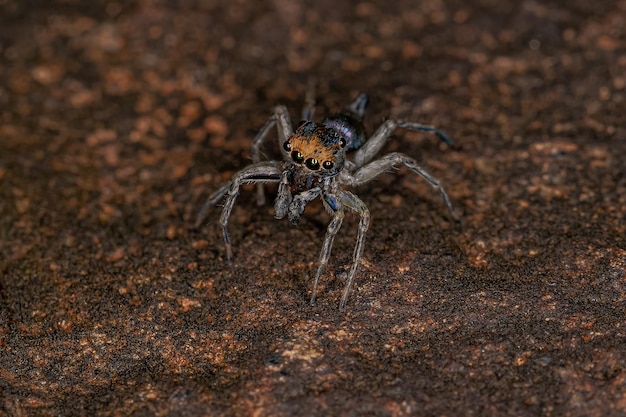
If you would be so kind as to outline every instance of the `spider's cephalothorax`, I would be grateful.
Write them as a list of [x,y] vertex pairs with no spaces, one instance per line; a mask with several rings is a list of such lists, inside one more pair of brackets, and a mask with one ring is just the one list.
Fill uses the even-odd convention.
[[338,132],[321,124],[317,124],[311,121],[305,121],[300,123],[295,133],[283,143],[283,149],[288,152],[292,163],[297,167],[304,168],[313,175],[323,178],[327,178],[337,175],[343,168],[345,161],[345,151],[346,141]]
[[[411,122],[389,119],[380,126],[372,136],[368,138],[362,123],[368,100],[366,95],[361,94],[341,113],[328,115],[320,124],[312,121],[314,101],[309,99],[303,113],[303,119],[294,132],[286,107],[277,106],[273,115],[255,137],[252,148],[253,164],[234,175],[230,182],[222,187],[210,196],[198,215],[196,227],[201,224],[209,208],[226,195],[226,200],[220,220],[228,258],[232,258],[232,250],[227,230],[228,220],[242,183],[258,183],[257,196],[260,205],[265,201],[262,183],[278,183],[278,191],[274,206],[276,219],[287,217],[294,225],[298,222],[307,204],[319,196],[332,217],[323,244],[312,290],[311,303],[315,305],[318,281],[328,262],[334,238],[341,226],[346,211],[352,211],[360,216],[359,229],[351,267],[340,303],[340,309],[344,310],[351,286],[357,271],[363,251],[365,234],[369,226],[369,210],[357,196],[343,188],[357,186],[369,181],[393,167],[403,164],[420,176],[439,191],[450,213],[454,217],[449,199],[441,184],[413,159],[401,153],[388,154],[377,160],[371,161],[397,128],[433,133],[447,143],[452,144],[447,136],[433,127]],[[260,148],[269,131],[273,126],[277,126],[280,149],[285,161],[260,161]],[[346,153],[354,150],[353,158],[347,160]]]
[[283,168],[283,175],[284,179],[279,186],[278,197],[275,202],[275,217],[280,219],[287,215],[292,223],[297,224],[306,204],[299,196],[311,190],[323,189],[328,180],[339,174],[344,167],[346,140],[339,132],[322,124],[317,124],[311,121],[302,121],[295,132],[283,143],[283,149],[289,156],[289,160]]

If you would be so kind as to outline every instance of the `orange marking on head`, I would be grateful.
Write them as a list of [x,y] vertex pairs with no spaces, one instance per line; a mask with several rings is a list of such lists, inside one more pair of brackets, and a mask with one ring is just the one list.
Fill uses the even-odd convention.
[[305,159],[312,158],[317,159],[321,165],[325,161],[335,161],[334,149],[340,149],[340,145],[338,144],[327,147],[323,144],[322,140],[316,135],[303,135],[295,133],[290,139],[291,149],[299,152],[303,154]]

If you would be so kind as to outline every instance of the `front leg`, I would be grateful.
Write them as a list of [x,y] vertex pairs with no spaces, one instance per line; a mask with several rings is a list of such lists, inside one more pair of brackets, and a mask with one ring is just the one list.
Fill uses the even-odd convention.
[[352,266],[350,270],[340,303],[340,311],[345,311],[347,300],[363,254],[364,249],[365,235],[369,227],[370,219],[370,214],[366,205],[355,195],[347,191],[342,191],[340,194],[340,200],[344,206],[357,213],[360,217],[357,239],[353,254]]
[[227,230],[228,221],[235,201],[238,195],[241,184],[250,183],[259,183],[278,182],[281,177],[280,166],[272,162],[265,162],[252,165],[234,175],[230,182],[218,190],[208,198],[197,217],[196,228],[201,224],[209,208],[226,195],[226,199],[220,219],[220,223],[226,247],[227,257],[229,261],[232,257],[232,251],[229,236]]
[[333,214],[333,218],[329,224],[320,256],[319,264],[313,286],[310,304],[315,306],[317,294],[317,288],[319,280],[327,264],[335,237],[341,225],[345,215],[343,210],[348,209],[359,214],[360,219],[356,245],[354,250],[352,264],[342,296],[339,308],[344,312],[352,283],[356,275],[364,249],[365,234],[369,227],[370,216],[369,211],[363,202],[353,194],[347,191],[340,191],[337,195],[329,194],[324,196],[324,204]]
[[320,255],[318,268],[315,276],[310,303],[312,306],[316,304],[317,288],[319,280],[328,262],[334,240],[337,233],[341,226],[345,215],[343,209],[337,199],[334,195],[327,195],[323,198],[325,199],[324,204],[332,209],[333,217],[327,228],[326,234]]

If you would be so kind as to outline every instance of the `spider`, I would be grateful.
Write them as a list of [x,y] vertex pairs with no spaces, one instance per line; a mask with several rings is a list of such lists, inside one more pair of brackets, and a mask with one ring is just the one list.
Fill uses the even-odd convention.
[[[308,203],[319,197],[332,218],[328,226],[319,258],[319,263],[314,280],[310,304],[316,304],[318,282],[328,262],[334,240],[342,224],[346,211],[358,213],[360,220],[351,266],[339,305],[340,311],[345,311],[347,300],[363,254],[365,235],[370,224],[370,213],[365,204],[345,187],[356,187],[370,181],[394,167],[404,165],[421,177],[439,192],[452,218],[458,221],[453,213],[449,198],[439,181],[418,164],[415,160],[401,153],[394,152],[372,160],[397,128],[432,133],[451,146],[452,142],[445,134],[434,127],[407,121],[388,119],[368,138],[362,122],[369,98],[361,92],[341,113],[330,114],[320,123],[313,122],[314,100],[310,91],[307,96],[301,121],[294,131],[286,106],[276,106],[272,115],[253,140],[252,147],[252,158],[253,164],[236,173],[229,182],[210,195],[197,216],[196,228],[201,225],[210,207],[226,196],[220,220],[228,261],[232,259],[232,250],[227,228],[229,218],[242,183],[257,183],[257,202],[263,205],[265,198],[262,183],[278,183],[278,190],[274,205],[275,219],[288,218],[291,223],[297,224]],[[261,161],[260,148],[273,126],[277,128],[278,142],[284,161]],[[352,158],[348,160],[347,155],[352,152]]]

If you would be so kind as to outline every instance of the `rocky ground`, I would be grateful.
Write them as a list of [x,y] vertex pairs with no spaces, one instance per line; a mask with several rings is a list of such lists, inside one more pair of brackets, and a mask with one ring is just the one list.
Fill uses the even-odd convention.
[[[352,416],[619,416],[626,410],[626,1],[512,2],[441,0],[380,2],[294,1],[34,1],[0,0],[0,414],[11,416],[135,415],[178,416],[235,415],[282,416],[315,415]],[[340,232],[314,308],[307,303],[328,218],[318,201],[311,204],[297,227],[274,219],[272,205],[257,207],[252,187],[244,188],[229,223],[235,259],[228,265],[215,208],[199,231],[191,228],[205,198],[250,161],[250,142],[278,102],[286,105],[297,120],[309,81],[317,83],[317,115],[338,110],[362,90],[371,96],[367,127],[371,132],[386,118],[397,117],[438,126],[456,141],[453,148],[426,134],[398,132],[384,149],[414,156],[444,183],[463,227],[452,223],[438,194],[404,167],[355,190],[373,214],[362,266],[344,314],[337,310],[355,242],[358,219],[349,215]],[[268,159],[280,156],[273,140],[263,150]]]

